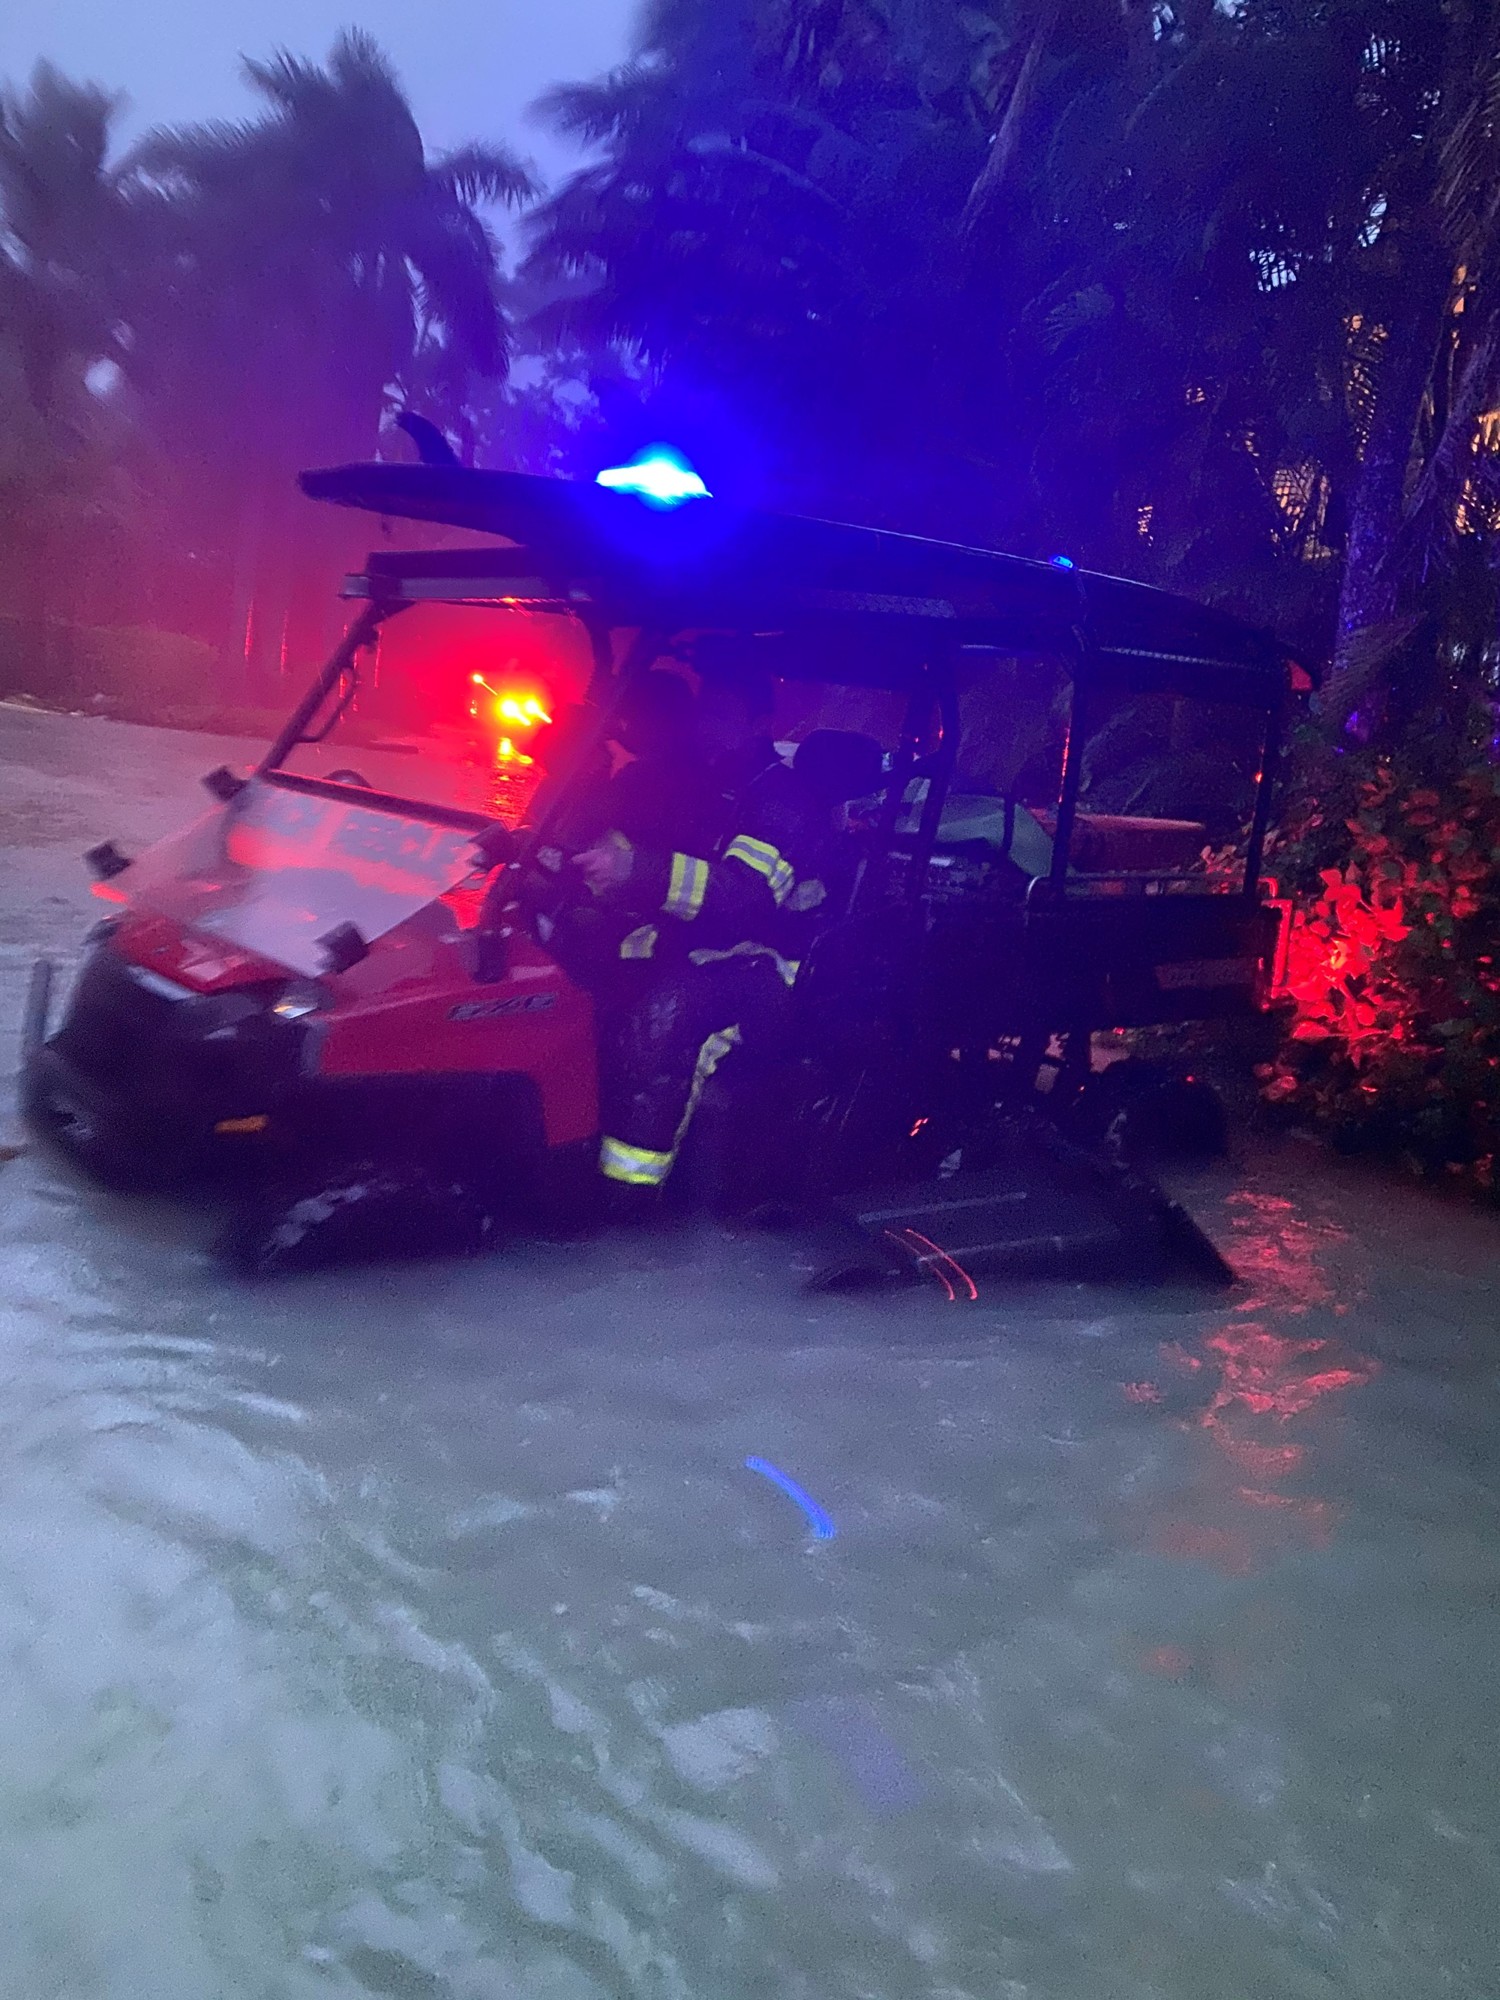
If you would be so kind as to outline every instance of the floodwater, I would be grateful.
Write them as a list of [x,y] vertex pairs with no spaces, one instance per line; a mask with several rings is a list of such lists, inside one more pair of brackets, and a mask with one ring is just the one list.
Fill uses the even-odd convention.
[[[1500,1990],[1500,1223],[1292,1144],[1254,1151],[1180,1188],[1244,1274],[1229,1295],[983,1286],[975,1305],[927,1288],[855,1303],[803,1296],[795,1245],[711,1231],[243,1288],[217,1272],[191,1215],[94,1192],[30,1152],[0,1167],[0,1991],[34,2000],[293,2000],[362,1995],[501,2000],[1491,2000]],[[110,833],[128,845],[183,818],[197,771],[247,747],[0,708],[0,1070],[8,1069],[29,953],[73,942],[87,917],[77,850]],[[750,1456],[798,1480],[837,1531],[824,1540]]]

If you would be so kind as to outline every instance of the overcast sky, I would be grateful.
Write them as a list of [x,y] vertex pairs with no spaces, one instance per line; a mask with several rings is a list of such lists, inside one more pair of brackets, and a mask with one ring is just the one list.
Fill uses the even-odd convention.
[[121,128],[127,138],[150,125],[244,115],[252,104],[237,75],[238,57],[283,47],[320,58],[341,26],[354,25],[369,30],[392,58],[409,92],[428,146],[436,151],[468,139],[505,139],[551,178],[571,163],[560,143],[525,114],[530,103],[554,82],[594,77],[627,55],[637,0],[0,0],[0,80],[13,85],[25,80],[37,58],[46,57],[67,73],[126,92],[130,101]]

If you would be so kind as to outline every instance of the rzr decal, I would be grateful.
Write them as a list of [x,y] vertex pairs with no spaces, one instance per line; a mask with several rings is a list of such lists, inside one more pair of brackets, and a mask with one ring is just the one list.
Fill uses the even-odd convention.
[[543,993],[461,1003],[450,1010],[448,1018],[455,1021],[468,1022],[507,1014],[540,1012],[555,1007],[558,996],[555,992]]

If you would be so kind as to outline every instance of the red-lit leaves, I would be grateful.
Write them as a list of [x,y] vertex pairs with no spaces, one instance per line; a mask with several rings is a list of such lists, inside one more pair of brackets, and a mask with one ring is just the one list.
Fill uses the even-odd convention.
[[1500,774],[1487,746],[1425,742],[1406,758],[1447,756],[1455,768],[1442,786],[1411,777],[1391,759],[1349,750],[1325,787],[1310,783],[1292,811],[1276,855],[1282,888],[1298,889],[1278,981],[1294,1012],[1281,1057],[1260,1072],[1263,1098],[1280,1112],[1329,1127],[1346,1144],[1380,1144],[1402,1152],[1423,1171],[1465,1174],[1478,1186],[1492,1187],[1500,1127],[1500,988],[1493,941],[1500,933]]

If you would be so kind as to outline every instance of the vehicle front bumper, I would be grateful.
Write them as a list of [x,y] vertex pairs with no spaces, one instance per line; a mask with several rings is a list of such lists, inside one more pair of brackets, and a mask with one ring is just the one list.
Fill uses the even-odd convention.
[[307,1023],[280,1019],[272,1013],[273,991],[241,988],[217,994],[190,993],[131,964],[105,943],[95,948],[81,970],[60,1026],[28,1064],[24,1093],[29,1117],[85,1157],[135,1160],[143,1170],[191,1172],[211,1160],[259,1151],[287,1132],[306,1084]]

